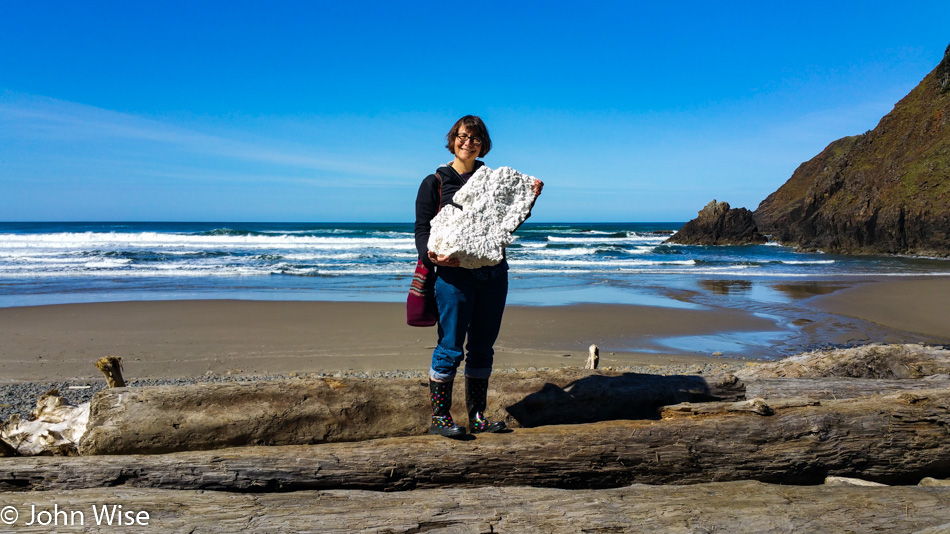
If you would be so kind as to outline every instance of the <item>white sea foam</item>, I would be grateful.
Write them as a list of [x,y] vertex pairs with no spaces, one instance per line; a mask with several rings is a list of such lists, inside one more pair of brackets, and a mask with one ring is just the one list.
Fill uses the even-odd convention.
[[623,267],[640,266],[663,265],[696,265],[696,260],[671,260],[667,261],[661,260],[598,260],[594,261],[590,260],[550,260],[546,259],[514,260],[508,261],[513,265],[522,265],[537,266],[541,265],[560,266],[573,266],[588,267],[592,266],[601,267]]
[[[416,254],[413,233],[370,227],[273,230],[269,225],[236,224],[231,227],[248,230],[248,234],[223,229],[206,234],[207,225],[177,225],[193,230],[173,232],[151,231],[156,225],[127,225],[132,231],[125,233],[116,225],[55,225],[55,229],[91,228],[95,231],[32,233],[4,233],[0,222],[0,306],[29,304],[34,295],[53,295],[66,302],[71,294],[94,299],[97,291],[112,297],[153,291],[163,299],[182,291],[205,295],[241,295],[243,291],[287,291],[296,298],[306,298],[310,291],[369,295],[403,293],[415,264]],[[638,283],[645,278],[655,285],[668,277],[674,284],[701,277],[728,279],[794,279],[852,277],[950,276],[950,261],[913,258],[876,258],[872,261],[858,257],[797,253],[783,246],[722,248],[660,245],[666,236],[609,227],[585,231],[567,225],[532,227],[529,222],[514,235],[516,245],[508,248],[513,289],[529,278],[545,278],[544,287],[563,288],[593,284]]]
[[106,259],[104,260],[84,262],[84,266],[88,268],[105,268],[105,269],[125,266],[131,264],[132,260],[128,259]]
[[337,253],[329,252],[327,253],[302,253],[284,254],[280,256],[286,260],[297,261],[312,261],[332,259],[335,260],[355,260],[364,256],[357,252],[349,252]]
[[86,232],[84,233],[65,233],[20,235],[0,234],[0,249],[33,248],[87,249],[114,246],[131,246],[145,248],[167,247],[198,248],[263,247],[282,248],[307,246],[400,248],[414,246],[413,238],[300,236],[280,235],[203,235],[167,234],[151,232],[133,233],[100,233]]
[[596,248],[581,248],[559,249],[538,248],[531,251],[532,254],[543,256],[575,256],[596,254],[597,250]]
[[575,237],[548,236],[547,240],[552,243],[589,244],[613,244],[617,245],[645,243],[650,242],[661,242],[666,238],[632,237]]
[[648,254],[653,252],[657,249],[654,246],[650,245],[648,246],[638,246],[632,249],[624,250],[624,253],[634,255],[644,254]]

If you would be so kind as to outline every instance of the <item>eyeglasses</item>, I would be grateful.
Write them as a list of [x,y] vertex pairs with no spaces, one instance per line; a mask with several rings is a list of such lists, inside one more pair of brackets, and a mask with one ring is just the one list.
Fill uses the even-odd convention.
[[457,137],[461,144],[466,144],[466,142],[470,140],[474,146],[479,146],[482,142],[480,138],[471,136],[464,134],[457,134]]

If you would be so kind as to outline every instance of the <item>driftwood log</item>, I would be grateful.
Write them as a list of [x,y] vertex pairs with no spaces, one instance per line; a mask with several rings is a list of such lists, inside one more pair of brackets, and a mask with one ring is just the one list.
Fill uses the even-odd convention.
[[918,379],[936,375],[947,375],[950,371],[950,351],[941,348],[910,344],[899,344],[881,345],[874,344],[844,349],[822,350],[804,353],[774,362],[751,366],[735,374],[742,380],[758,378],[782,377],[793,378],[839,377],[877,379]]
[[842,399],[926,389],[950,388],[950,375],[936,375],[918,380],[843,378],[757,378],[744,380],[747,399],[759,398],[770,399],[793,398],[826,399]]
[[506,434],[482,434],[470,441],[449,440],[438,436],[418,436],[312,446],[252,447],[158,455],[0,458],[0,490],[78,489],[122,485],[171,489],[246,491],[283,491],[317,489],[407,490],[421,488],[529,485],[570,489],[618,487],[635,483],[680,484],[741,480],[794,484],[818,484],[828,476],[852,477],[889,484],[915,484],[925,477],[948,478],[950,470],[950,391],[941,389],[841,400],[788,400],[768,402],[708,403],[668,407],[662,420],[626,420],[520,429]]
[[[80,444],[80,454],[138,454],[211,449],[251,445],[284,445],[350,441],[427,434],[430,412],[425,381],[408,379],[323,379],[120,389],[101,391],[92,402],[89,428]],[[841,399],[919,389],[950,388],[950,377],[936,376],[921,380],[888,380],[829,378],[756,378],[741,382],[731,375],[674,376],[565,370],[561,371],[498,375],[492,380],[488,417],[503,420],[512,428],[584,423],[620,419],[657,419],[660,407],[685,402],[786,398]],[[460,381],[455,412],[458,420],[464,424],[463,390]]]
[[[359,491],[303,491],[291,493],[240,493],[155,490],[123,487],[89,490],[3,493],[3,505],[15,507],[21,520],[13,526],[15,532],[49,532],[51,527],[27,526],[32,505],[38,510],[82,511],[85,517],[83,532],[137,531],[231,533],[239,531],[349,533],[353,532],[430,533],[539,532],[547,533],[614,532],[681,534],[724,532],[735,534],[765,534],[867,532],[931,534],[944,533],[950,528],[950,488],[785,486],[748,482],[730,482],[683,486],[659,486],[637,485],[617,489],[569,491],[523,487],[456,488],[390,493]],[[123,511],[146,512],[148,526],[96,526],[91,508],[106,503],[121,504]],[[72,531],[61,524],[61,531]]]
[[[283,445],[366,440],[385,437],[427,434],[431,412],[426,381],[419,379],[347,379],[319,378],[241,383],[110,389],[98,393],[92,400],[88,428],[78,447],[81,455],[110,454],[161,453],[252,445]],[[571,369],[546,372],[527,372],[495,375],[490,382],[488,416],[515,428],[568,423],[581,423],[620,419],[656,418],[659,406],[687,402],[744,399],[744,386],[733,375],[697,376],[666,376]],[[465,425],[463,380],[457,380],[454,411],[457,419]]]

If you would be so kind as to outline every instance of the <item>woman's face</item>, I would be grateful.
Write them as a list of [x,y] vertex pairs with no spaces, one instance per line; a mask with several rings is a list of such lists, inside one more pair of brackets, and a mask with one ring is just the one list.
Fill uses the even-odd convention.
[[[455,141],[455,157],[462,161],[472,161],[480,155],[481,145],[476,146],[473,140],[473,134],[469,132],[464,125],[459,128]],[[463,136],[468,138],[463,142],[458,136]]]

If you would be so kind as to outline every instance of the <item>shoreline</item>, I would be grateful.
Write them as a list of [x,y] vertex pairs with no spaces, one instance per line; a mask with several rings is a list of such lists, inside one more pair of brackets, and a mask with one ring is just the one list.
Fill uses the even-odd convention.
[[[92,362],[105,355],[122,356],[127,380],[155,380],[210,376],[256,376],[373,371],[426,371],[437,336],[436,328],[413,328],[404,324],[404,303],[234,300],[169,300],[63,304],[0,308],[0,383],[102,380]],[[697,309],[623,304],[574,304],[559,306],[508,306],[496,348],[495,369],[583,367],[591,344],[600,347],[601,367],[690,366],[719,360],[727,363],[776,358],[770,335],[796,339],[784,345],[781,358],[805,349],[873,342],[950,343],[950,303],[941,297],[950,293],[950,277],[904,279],[831,281],[798,283],[807,289],[796,303],[795,325],[776,325],[776,318],[758,310],[705,305]],[[724,351],[719,359],[714,341],[726,339],[747,350]],[[667,343],[672,340],[691,340],[687,343]]]

